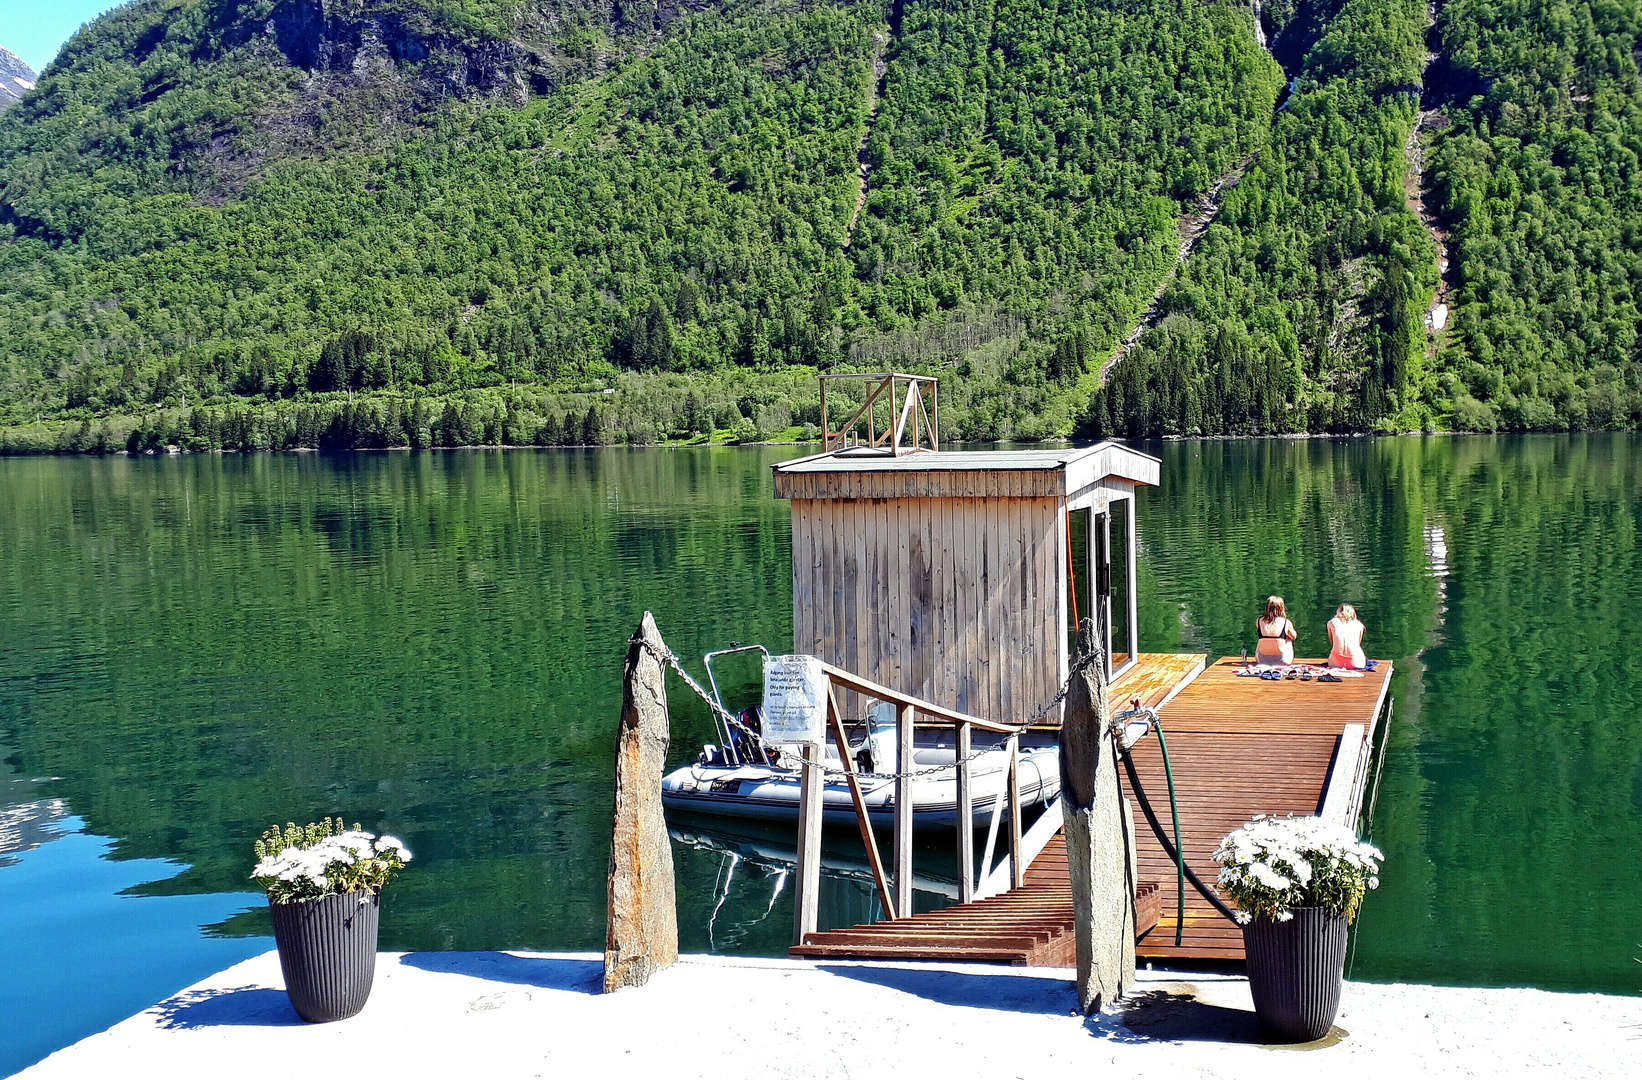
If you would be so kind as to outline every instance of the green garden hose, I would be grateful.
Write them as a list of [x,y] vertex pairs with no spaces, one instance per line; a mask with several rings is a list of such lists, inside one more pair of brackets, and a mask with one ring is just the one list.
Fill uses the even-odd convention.
[[1177,915],[1175,947],[1181,946],[1183,938],[1184,910],[1185,868],[1183,849],[1181,844],[1177,795],[1166,740],[1160,721],[1154,714],[1152,726],[1158,737],[1169,793],[1174,841],[1174,851],[1177,870]]
[[1143,788],[1131,752],[1124,752],[1121,758],[1129,780],[1130,790],[1140,804],[1142,811],[1156,838],[1168,857],[1176,861],[1178,869],[1207,902],[1226,918],[1236,923],[1237,915],[1185,862],[1178,844],[1171,843],[1169,835],[1157,817]]

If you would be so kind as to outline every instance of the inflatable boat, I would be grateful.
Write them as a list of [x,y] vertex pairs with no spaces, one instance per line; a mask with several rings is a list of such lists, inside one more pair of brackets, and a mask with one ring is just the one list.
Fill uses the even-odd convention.
[[[733,725],[717,720],[721,744],[704,746],[698,758],[663,777],[662,800],[668,810],[764,821],[797,822],[801,767],[789,751],[764,743],[761,706],[740,711]],[[917,731],[913,756],[912,792],[915,829],[953,828],[958,824],[956,751],[950,729],[926,729]],[[876,828],[892,828],[895,814],[895,734],[893,706],[881,704],[868,713],[866,737],[849,745],[870,819]],[[971,827],[988,827],[997,803],[1000,820],[1010,819],[1007,794],[1009,751],[1002,745],[973,752],[970,762],[972,813]],[[1017,773],[1022,810],[1050,806],[1059,794],[1058,747],[1022,745],[1019,750]],[[825,825],[854,825],[855,807],[835,744],[825,743],[826,776],[822,799]],[[744,646],[708,654],[706,661],[713,695],[719,694],[711,663],[715,657],[762,647]]]

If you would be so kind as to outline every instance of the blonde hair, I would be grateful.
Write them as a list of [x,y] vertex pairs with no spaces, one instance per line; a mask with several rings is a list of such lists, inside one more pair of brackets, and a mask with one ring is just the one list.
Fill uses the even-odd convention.
[[1268,621],[1286,617],[1286,607],[1284,599],[1280,596],[1273,595],[1268,597],[1265,608],[1265,617]]
[[1337,609],[1336,616],[1346,622],[1357,621],[1357,614],[1355,608],[1350,603],[1341,603]]

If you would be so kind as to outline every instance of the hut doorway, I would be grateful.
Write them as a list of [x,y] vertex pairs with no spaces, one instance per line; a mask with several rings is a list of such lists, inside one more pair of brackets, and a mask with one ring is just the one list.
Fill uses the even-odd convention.
[[1132,543],[1132,499],[1111,500],[1103,511],[1087,507],[1067,511],[1068,623],[1065,646],[1068,657],[1075,654],[1078,622],[1085,617],[1095,621],[1097,634],[1105,646],[1108,676],[1113,676],[1127,669],[1136,653],[1133,612],[1134,581],[1131,575]]

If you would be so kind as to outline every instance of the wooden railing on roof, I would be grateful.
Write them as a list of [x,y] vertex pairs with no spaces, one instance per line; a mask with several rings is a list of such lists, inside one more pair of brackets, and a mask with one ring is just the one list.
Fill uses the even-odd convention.
[[[888,919],[912,916],[914,803],[913,788],[915,718],[919,715],[952,725],[955,733],[957,852],[960,904],[975,899],[973,804],[971,777],[972,731],[1006,735],[1009,760],[1005,791],[994,800],[992,821],[984,856],[983,879],[993,876],[990,864],[1004,799],[1009,809],[1008,860],[1011,884],[1022,885],[1026,867],[1021,844],[1021,802],[1018,778],[1019,738],[1025,727],[986,720],[904,694],[823,662],[828,681],[828,728],[838,752],[880,901]],[[850,691],[869,699],[890,703],[896,707],[896,746],[893,849],[893,891],[885,870],[837,702],[837,690]],[[820,744],[802,746],[803,758],[812,765],[801,769],[797,885],[795,891],[794,945],[802,945],[806,935],[817,931],[825,757]]]
[[[935,450],[939,444],[938,417],[938,381],[933,377],[890,372],[866,374],[851,373],[820,376],[820,400],[824,450],[828,452],[855,447],[879,449],[893,457],[924,449]],[[864,401],[847,421],[835,430],[831,425],[827,389],[829,382],[843,379],[861,380],[870,382]],[[879,407],[887,395],[887,422],[880,424]],[[857,431],[864,423],[866,429],[864,441]]]

